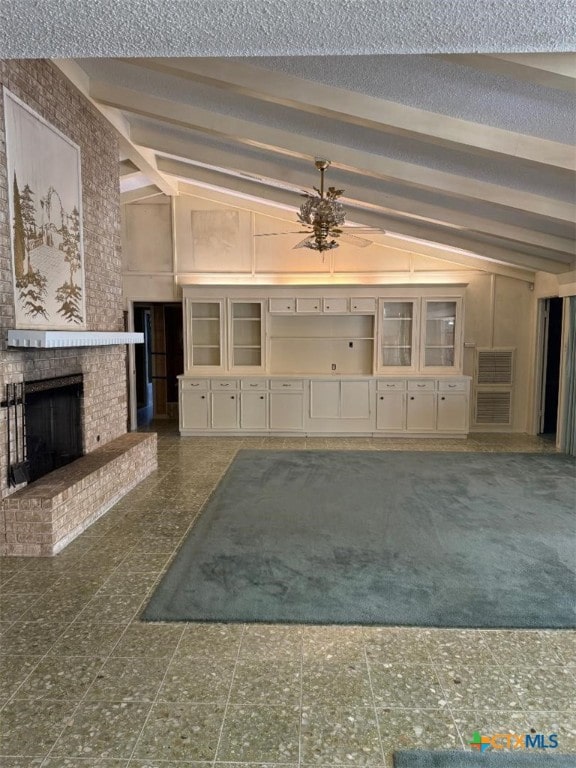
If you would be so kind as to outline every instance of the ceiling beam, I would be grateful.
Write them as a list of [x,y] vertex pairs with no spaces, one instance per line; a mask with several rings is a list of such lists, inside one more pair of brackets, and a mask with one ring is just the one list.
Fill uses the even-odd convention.
[[[362,186],[361,177],[355,176],[356,181],[330,180],[338,186],[345,186],[346,196],[360,202],[378,205],[383,211],[410,219],[425,219],[458,229],[474,230],[559,252],[572,253],[574,246],[573,241],[564,238],[463,212],[402,197]],[[252,154],[249,158],[229,147],[218,148],[199,141],[197,136],[176,136],[157,127],[137,125],[132,128],[131,137],[136,144],[151,148],[160,154],[170,155],[212,166],[216,169],[227,169],[278,180],[279,184],[299,186],[303,178],[302,170],[299,166],[293,169],[275,162],[274,156],[257,158]],[[316,181],[310,171],[310,184]]]
[[318,156],[332,158],[336,152],[338,160],[333,164],[343,169],[363,172],[374,177],[401,181],[416,187],[439,191],[446,194],[494,203],[510,208],[537,214],[553,220],[572,222],[574,213],[572,204],[558,200],[401,161],[308,136],[297,135],[285,130],[267,126],[254,122],[231,117],[185,104],[147,95],[146,93],[97,81],[91,83],[91,95],[99,104],[203,132],[215,136],[297,157],[311,159]]
[[545,87],[574,93],[576,86],[576,53],[532,53],[530,54],[500,54],[482,55],[468,54],[445,56],[440,57],[455,63],[459,63],[478,69],[537,84]]
[[129,64],[212,86],[223,90],[378,131],[404,136],[424,142],[479,154],[513,157],[537,164],[572,170],[576,168],[574,147],[545,139],[453,117],[322,84],[255,66],[225,59],[192,59],[146,59],[126,60]]
[[[550,259],[530,253],[509,250],[490,243],[480,243],[469,237],[454,231],[434,227],[422,223],[399,221],[380,212],[355,209],[349,213],[349,218],[360,224],[427,241],[439,243],[466,251],[467,253],[532,270],[560,273],[573,268],[571,263],[557,259]],[[261,183],[227,175],[174,160],[159,158],[158,164],[162,171],[184,180],[188,179],[252,198],[258,199],[262,197],[264,187]],[[268,186],[267,195],[270,199],[291,207],[297,210],[301,202],[300,194]]]
[[129,135],[129,128],[121,116],[113,113],[108,109],[97,103],[90,95],[91,86],[89,78],[79,65],[71,60],[55,60],[51,62],[70,80],[116,130],[119,140],[119,146],[122,156],[134,163],[165,195],[177,195],[177,188],[160,174],[157,169],[132,142]]
[[153,197],[163,194],[154,184],[147,186],[121,193],[120,198],[121,204],[128,204]]

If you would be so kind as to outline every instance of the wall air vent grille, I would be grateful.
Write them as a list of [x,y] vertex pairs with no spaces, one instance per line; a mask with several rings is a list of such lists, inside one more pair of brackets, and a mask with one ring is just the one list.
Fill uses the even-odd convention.
[[475,423],[479,425],[509,425],[511,422],[511,392],[507,391],[488,391],[484,390],[476,392],[475,415]]
[[511,385],[513,381],[514,349],[485,349],[477,351],[477,374],[476,385]]

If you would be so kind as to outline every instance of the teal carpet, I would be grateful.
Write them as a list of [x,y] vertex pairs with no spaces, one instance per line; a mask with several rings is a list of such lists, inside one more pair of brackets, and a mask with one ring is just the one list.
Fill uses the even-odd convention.
[[409,625],[443,627],[559,628],[575,626],[576,590],[575,512],[576,508],[576,463],[569,457],[557,454],[331,451],[240,451],[212,496],[143,613],[143,620]]
[[569,755],[553,754],[549,751],[535,750],[531,752],[511,751],[513,752],[487,751],[483,754],[463,751],[432,752],[416,750],[398,752],[394,754],[394,768],[544,768],[548,766],[552,768],[576,768],[576,754]]

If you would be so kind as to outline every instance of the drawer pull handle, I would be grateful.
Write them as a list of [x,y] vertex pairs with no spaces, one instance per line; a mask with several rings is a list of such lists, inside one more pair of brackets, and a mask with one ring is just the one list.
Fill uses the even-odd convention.
[[423,384],[417,384],[416,386],[419,388],[423,388],[427,385]]
[[263,400],[264,400],[264,396],[260,396],[260,399]]
[[454,388],[458,385],[454,384],[448,384],[448,387],[450,388]]
[[220,383],[219,387],[227,387],[231,385],[228,383]]
[[192,387],[196,387],[200,386],[199,383],[191,383],[190,386]]
[[202,394],[201,399],[205,399],[205,396],[203,395]]
[[382,396],[380,396],[380,400],[384,400],[384,397]]
[[281,385],[284,387],[289,387],[292,385],[285,383]]
[[411,395],[410,400],[414,400],[415,399],[413,395],[412,397]]
[[259,385],[252,383],[248,385],[251,387],[256,387]]
[[233,400],[235,399],[233,394],[231,397],[232,401]]
[[396,385],[390,384],[385,385],[390,388],[392,388]]
[[443,400],[447,399],[443,396],[441,398],[441,400],[445,401]]

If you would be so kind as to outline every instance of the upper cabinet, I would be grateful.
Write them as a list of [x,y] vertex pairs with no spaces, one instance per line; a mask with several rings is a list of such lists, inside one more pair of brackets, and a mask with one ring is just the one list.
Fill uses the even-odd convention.
[[422,297],[413,299],[381,299],[379,310],[379,331],[377,371],[385,374],[461,372],[462,322],[462,298],[430,298]]
[[185,370],[222,370],[224,365],[224,331],[223,320],[224,300],[198,300],[186,299],[184,315],[186,344],[185,359]]
[[391,299],[381,299],[379,313],[380,332],[378,350],[378,371],[385,373],[407,373],[417,370],[418,361],[417,356],[417,340],[419,300]]
[[434,299],[422,298],[422,305],[423,320],[422,325],[422,339],[420,369],[427,372],[443,372],[452,371],[457,372],[461,371],[462,323],[462,299]]
[[292,291],[280,287],[186,286],[184,290],[186,334],[186,374],[212,373],[301,375],[305,374],[364,375],[460,374],[462,369],[463,321],[462,287],[445,286],[445,294],[436,287],[408,287],[404,293],[397,287],[380,286],[376,298],[372,287],[350,289],[350,296],[346,290],[326,289],[326,296],[316,289]]
[[259,371],[264,370],[264,302],[260,300],[248,301],[235,299],[230,301],[230,349],[231,355],[230,368],[234,370]]

